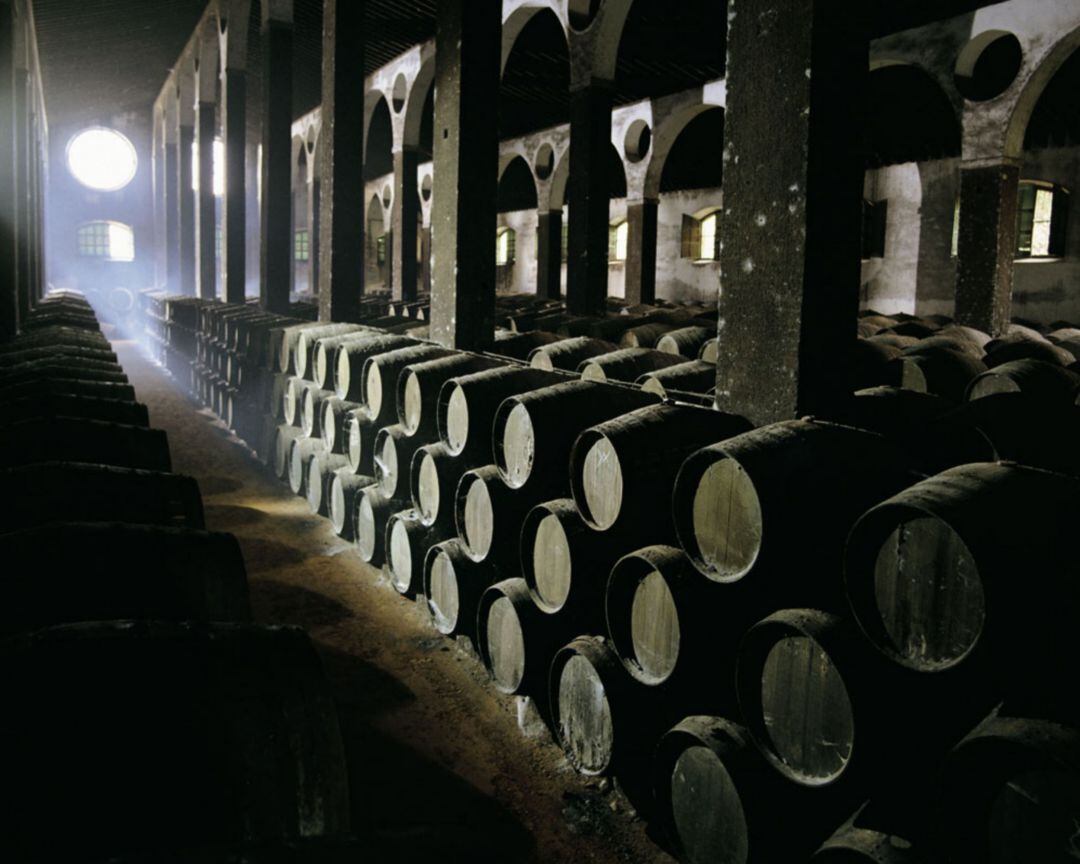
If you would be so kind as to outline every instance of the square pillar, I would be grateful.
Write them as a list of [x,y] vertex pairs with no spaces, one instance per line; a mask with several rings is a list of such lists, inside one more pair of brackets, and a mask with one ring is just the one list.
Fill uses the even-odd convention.
[[425,226],[421,229],[420,240],[420,254],[421,260],[419,264],[422,276],[423,291],[430,296],[432,281],[432,240],[430,227]]
[[829,0],[740,0],[738,14],[729,18],[724,163],[724,216],[722,222],[721,278],[716,403],[720,409],[742,414],[760,425],[814,413],[822,415],[846,396],[844,373],[855,345],[860,279],[860,222],[863,175],[860,114],[868,69],[868,35],[855,13]]
[[418,154],[413,148],[405,147],[393,153],[394,179],[394,189],[391,219],[391,228],[393,244],[392,255],[392,295],[394,299],[410,301],[415,300],[417,295],[417,225],[420,206],[417,178]]
[[339,322],[359,320],[364,289],[364,269],[365,227],[363,162],[364,144],[364,38],[363,25],[364,3],[357,0],[324,0],[323,13],[322,124],[319,142],[323,152],[318,168],[319,198],[318,288],[320,320]]
[[436,44],[433,193],[431,223],[434,260],[431,309],[431,338],[447,347],[478,348],[492,343],[495,325],[495,249],[497,194],[498,134],[497,125],[501,53],[501,4],[471,0],[446,0],[438,5]]
[[612,88],[607,82],[592,82],[571,92],[568,197],[568,253],[566,306],[575,315],[605,315],[608,289],[608,258],[610,195],[608,163],[610,159],[611,132]]
[[247,215],[246,186],[246,127],[247,121],[246,98],[247,84],[245,70],[225,68],[222,85],[222,122],[224,143],[225,179],[222,226],[222,253],[224,260],[225,299],[230,303],[243,303],[246,295],[246,229]]
[[20,321],[27,319],[33,305],[32,268],[31,206],[30,177],[32,155],[30,140],[29,115],[30,74],[26,69],[16,68],[14,74],[14,94],[15,174],[16,204],[16,256],[17,290]]
[[627,208],[627,254],[625,264],[625,299],[632,304],[651,304],[655,301],[658,212],[658,202],[654,200],[628,201]]
[[561,279],[562,209],[538,213],[537,244],[537,279],[536,294],[540,299],[558,299],[561,295]]
[[260,301],[263,308],[270,312],[285,313],[289,310],[293,241],[292,233],[291,152],[293,46],[293,27],[291,23],[270,19],[263,24],[261,35],[263,64],[262,193],[261,204]]
[[177,132],[179,154],[178,159],[178,192],[176,201],[178,225],[178,252],[179,292],[186,295],[196,294],[195,197],[193,186],[193,145],[195,138],[195,131],[193,127],[180,121]]
[[0,2],[0,343],[14,338],[18,330],[18,304],[17,300],[15,210],[16,188],[14,168],[15,164],[14,107],[14,11],[11,2]]
[[176,129],[167,131],[163,148],[164,178],[162,192],[164,200],[165,285],[169,293],[179,292],[180,276],[179,243],[179,215],[178,196],[179,170],[178,147],[175,135]]
[[200,298],[213,299],[216,295],[216,204],[214,192],[214,142],[216,130],[216,103],[200,101],[197,105],[195,116],[195,137],[198,154],[198,163],[195,167],[199,177],[195,206],[195,248],[197,263],[197,293]]
[[1016,242],[1019,166],[1011,161],[988,165],[960,166],[960,213],[955,316],[957,323],[976,328],[993,335],[1000,335],[1008,325],[1011,317],[1011,300]]

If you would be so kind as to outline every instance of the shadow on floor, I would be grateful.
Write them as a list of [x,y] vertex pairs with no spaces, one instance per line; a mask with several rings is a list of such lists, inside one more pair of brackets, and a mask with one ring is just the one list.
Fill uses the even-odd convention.
[[[323,594],[299,586],[264,578],[251,582],[251,601],[255,620],[268,624],[286,624],[300,626],[310,630],[333,625],[353,617],[353,613],[348,608]],[[243,542],[243,548],[246,560],[248,557],[247,540]]]

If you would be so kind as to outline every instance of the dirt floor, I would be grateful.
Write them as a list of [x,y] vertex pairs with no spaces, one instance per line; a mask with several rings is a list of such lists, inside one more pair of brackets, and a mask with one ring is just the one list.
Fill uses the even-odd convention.
[[359,560],[351,545],[335,536],[327,519],[312,515],[305,501],[291,494],[210,412],[200,409],[130,342],[116,341],[116,351],[140,398],[149,408],[152,425],[168,432],[174,471],[197,478],[204,498],[208,528],[236,534],[245,555],[255,616],[260,622],[297,624],[306,628],[318,645],[337,698],[349,763],[354,833],[365,842],[366,860],[378,864],[437,861],[503,864],[581,862],[674,862],[647,836],[645,825],[606,781],[578,776],[543,729],[528,736],[518,726],[516,701],[494,691],[480,662],[434,631],[420,606],[398,595],[382,575]]

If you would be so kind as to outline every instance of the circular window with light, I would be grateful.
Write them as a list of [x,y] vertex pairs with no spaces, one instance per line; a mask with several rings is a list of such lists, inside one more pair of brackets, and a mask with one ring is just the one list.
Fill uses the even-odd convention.
[[67,147],[67,163],[72,175],[86,187],[99,191],[119,191],[128,185],[135,176],[138,162],[136,151],[130,140],[117,131],[100,127],[83,130],[72,138]]

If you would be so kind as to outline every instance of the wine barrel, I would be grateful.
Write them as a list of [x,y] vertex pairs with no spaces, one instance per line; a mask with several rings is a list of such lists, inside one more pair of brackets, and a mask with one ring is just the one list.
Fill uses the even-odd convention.
[[690,359],[698,358],[702,349],[708,342],[716,337],[716,329],[700,326],[691,326],[671,330],[664,334],[656,343],[656,350]]
[[303,407],[305,395],[309,389],[315,389],[315,385],[296,377],[289,379],[283,395],[283,418],[288,425],[302,426]]
[[338,397],[353,402],[364,404],[364,366],[369,358],[378,354],[417,344],[415,340],[407,336],[392,334],[387,334],[370,339],[365,337],[354,342],[343,343],[338,349],[335,373],[335,392]]
[[919,339],[927,338],[932,335],[941,328],[935,324],[924,319],[911,317],[885,329],[883,332],[904,336],[909,336]]
[[194,528],[204,528],[202,501],[197,484],[193,478],[173,474],[78,463],[46,462],[0,471],[0,477],[5,491],[0,508],[2,530],[7,531],[51,522],[112,521]]
[[301,437],[294,440],[290,443],[289,452],[288,480],[291,491],[298,496],[306,497],[308,470],[311,459],[324,449],[321,440],[315,439],[306,439]]
[[860,337],[851,344],[851,354],[846,371],[845,389],[861,389],[878,385],[887,378],[886,364],[900,355],[900,349],[890,345]]
[[273,438],[273,458],[272,465],[275,476],[282,480],[288,480],[291,448],[293,443],[300,439],[301,433],[298,427],[282,424],[276,427]]
[[656,398],[633,389],[580,381],[571,381],[506,398],[495,413],[492,429],[495,462],[504,481],[513,489],[544,490],[538,493],[544,498],[555,497],[567,488],[566,467],[573,444],[579,434],[589,427],[653,403]]
[[11,345],[0,348],[0,369],[23,363],[45,359],[64,358],[71,360],[88,360],[100,363],[117,364],[117,357],[110,348],[60,344],[53,346],[38,346],[21,348]]
[[971,381],[986,370],[985,364],[965,353],[948,349],[939,349],[920,354],[902,355],[889,363],[888,378],[881,382],[920,392],[930,392],[957,402],[963,401],[966,390]]
[[374,440],[375,464],[375,475],[381,491],[384,496],[400,503],[407,501],[411,492],[408,472],[415,454],[424,443],[418,436],[409,436],[403,426],[396,424],[379,430]]
[[459,482],[455,496],[455,521],[458,535],[466,551],[474,561],[489,561],[509,572],[518,562],[521,526],[533,500],[531,495],[509,487],[503,482],[496,466],[485,466],[464,473]]
[[[835,605],[844,543],[851,526],[866,509],[909,483],[902,457],[887,439],[870,432],[818,421],[802,420],[772,424],[698,451],[686,460],[675,481],[672,511],[680,544],[698,571],[714,581],[732,583],[749,578],[757,581],[758,602],[772,603],[762,614],[775,609],[778,601],[788,605]],[[812,559],[821,578],[809,580],[794,577]],[[743,599],[750,604],[752,591]]]
[[499,579],[499,573],[491,564],[473,562],[464,551],[456,538],[430,546],[424,560],[422,589],[433,625],[442,635],[476,637],[477,616],[481,594]]
[[[906,829],[908,820],[894,813],[882,812],[882,808],[875,807],[876,801],[863,806],[829,838],[817,851],[810,860],[810,864],[929,864],[930,860],[926,849],[920,849],[920,844],[912,841],[910,832],[897,833],[890,823],[899,823],[898,828]],[[910,800],[892,803],[893,808],[911,807]]]
[[397,386],[397,419],[409,435],[419,435],[429,441],[437,436],[438,395],[444,383],[450,379],[493,368],[500,368],[504,365],[495,359],[471,354],[458,353],[416,363],[404,367],[399,376]]
[[573,623],[560,616],[545,615],[533,604],[528,588],[521,578],[511,578],[490,585],[479,598],[476,610],[476,626],[477,648],[497,690],[505,694],[533,696],[541,706],[547,700],[548,673],[553,658],[574,634]]
[[364,366],[363,377],[365,382],[363,402],[366,406],[369,414],[378,426],[386,426],[396,422],[399,412],[397,401],[399,392],[397,382],[403,370],[412,364],[453,355],[455,352],[430,344],[423,344],[398,349],[369,357]]
[[496,330],[494,342],[485,349],[488,353],[521,361],[527,361],[532,351],[539,347],[561,340],[557,334],[543,331],[517,332],[510,330]]
[[50,377],[45,379],[27,380],[8,385],[0,384],[0,400],[12,400],[44,394],[60,396],[76,396],[86,398],[112,400],[133,403],[137,400],[134,389],[130,384],[79,380],[74,378],[60,378]]
[[190,529],[116,523],[51,523],[0,535],[0,553],[7,566],[5,603],[0,608],[0,633],[6,635],[64,623],[125,619],[225,621],[250,619],[245,567],[238,543],[232,535]]
[[1047,341],[1022,340],[1022,341],[1001,344],[996,346],[985,355],[984,362],[988,369],[993,369],[1007,363],[1025,360],[1039,361],[1058,366],[1068,366],[1076,361],[1072,353],[1064,348]]
[[52,417],[65,417],[114,423],[143,428],[149,428],[149,414],[146,406],[138,402],[51,393],[43,390],[35,395],[5,400],[5,421],[31,419],[46,419]]
[[719,862],[758,864],[805,860],[828,829],[829,807],[807,790],[785,783],[758,754],[744,728],[721,717],[694,715],[685,718],[660,738],[652,761],[658,820],[680,860],[689,864],[713,864]]
[[400,594],[412,596],[422,590],[425,559],[429,548],[447,538],[421,522],[414,510],[406,510],[392,515],[387,522],[385,544],[389,576],[392,585]]
[[111,344],[102,334],[73,328],[54,327],[21,334],[2,348],[15,351],[33,347],[46,347],[60,345],[74,345],[108,351],[112,350]]
[[1038,400],[1063,404],[1075,404],[1080,390],[1080,375],[1062,366],[1037,359],[1021,359],[1003,363],[978,376],[971,381],[967,390],[967,400],[976,400],[993,394],[1019,392],[1026,394]]
[[943,860],[982,862],[1064,862],[1077,856],[1077,814],[1080,810],[1080,734],[1075,726],[1043,720],[998,715],[987,718],[950,753],[943,766],[937,801],[937,846]]
[[540,611],[550,614],[562,613],[584,623],[586,631],[600,632],[605,626],[604,599],[607,577],[618,558],[633,545],[634,539],[593,531],[582,518],[573,500],[564,498],[541,503],[532,508],[525,518],[521,533],[521,571],[533,600]]
[[329,492],[336,472],[347,466],[347,456],[330,453],[323,448],[319,448],[308,462],[305,486],[305,495],[311,512],[318,515],[330,515],[330,503]]
[[357,346],[363,344],[365,340],[373,340],[382,338],[384,334],[380,331],[358,326],[355,330],[348,330],[337,335],[319,338],[316,342],[313,351],[313,358],[309,372],[310,379],[322,389],[333,389],[338,357],[341,347],[346,344]]
[[665,503],[682,463],[692,454],[704,447],[746,432],[754,427],[745,418],[709,409],[675,405],[650,405],[582,431],[574,444],[570,457],[570,484],[573,497],[584,521],[597,531],[622,531],[636,535],[640,543],[672,541],[676,536],[669,509],[661,504],[658,513],[656,498]]
[[964,354],[978,360],[986,361],[986,353],[979,343],[956,333],[943,333],[939,331],[935,335],[921,339],[910,345],[903,348],[902,352],[904,356],[912,356],[936,353],[943,350]]
[[679,392],[710,394],[716,389],[716,365],[700,360],[681,363],[643,375],[636,382],[645,392],[654,394],[665,399],[670,392]]
[[120,384],[128,384],[128,378],[117,364],[98,361],[82,360],[75,358],[58,357],[21,363],[0,369],[0,387],[25,381],[34,381],[47,378],[73,378],[79,380],[109,382]]
[[382,567],[386,558],[386,529],[389,519],[397,509],[397,505],[383,496],[379,491],[377,484],[361,489],[356,499],[355,524],[355,540],[361,559],[375,567]]
[[412,502],[422,522],[428,526],[452,527],[454,523],[454,496],[462,473],[471,467],[466,460],[451,455],[446,445],[441,443],[428,444],[417,449],[413,455],[409,473],[409,480]]
[[876,344],[894,347],[902,351],[917,344],[921,340],[908,336],[901,336],[896,334],[885,332],[879,332],[878,334],[866,338],[865,341]]
[[345,421],[344,428],[346,435],[345,453],[348,457],[350,467],[355,473],[374,476],[375,470],[375,437],[379,430],[363,408],[350,413]]
[[664,335],[676,329],[676,325],[666,323],[654,322],[633,327],[625,331],[620,338],[619,346],[629,348],[646,348],[651,349],[656,348],[659,341]]
[[703,344],[698,354],[698,360],[715,365],[718,359],[719,345],[719,338],[713,338]]
[[161,430],[95,420],[64,417],[30,419],[0,424],[0,468],[54,461],[68,461],[166,472],[171,470],[171,461],[166,433]]
[[545,387],[567,380],[564,376],[554,373],[516,367],[505,367],[472,374],[448,380],[439,392],[437,421],[440,439],[454,456],[466,455],[470,460],[481,459],[486,461],[491,459],[491,430],[498,407],[505,398]]
[[923,393],[891,386],[877,386],[856,391],[851,398],[838,409],[836,419],[840,423],[902,440],[953,410],[948,400],[933,394]]
[[649,348],[637,347],[623,348],[587,359],[580,364],[577,371],[584,380],[593,382],[614,381],[633,383],[645,374],[683,363],[682,358]]
[[949,323],[941,328],[936,335],[941,336],[946,336],[956,339],[963,339],[969,342],[973,343],[985,352],[986,346],[991,340],[990,335],[979,329],[954,323]]
[[[162,844],[182,837],[184,845],[344,833],[349,823],[346,764],[334,701],[311,642],[301,629],[229,624],[179,624],[156,622],[108,622],[54,627],[10,640],[0,650],[0,664],[10,700],[0,722],[6,776],[21,792],[0,816],[8,854],[14,858],[103,859],[130,852],[152,860]],[[56,814],[64,814],[65,831],[56,831]]]
[[[610,570],[605,599],[606,621],[611,644],[629,675],[649,687],[663,687],[669,700],[676,702],[684,714],[707,709],[727,712],[735,707],[731,685],[733,669],[730,660],[732,652],[723,649],[731,644],[725,633],[717,635],[716,630],[736,630],[729,625],[737,620],[736,610],[728,608],[730,592],[702,577],[679,549],[667,546],[648,546],[621,557]],[[716,682],[703,686],[704,681]]]
[[323,403],[333,396],[333,391],[321,390],[317,389],[317,384],[305,389],[301,410],[301,428],[305,437],[322,439],[322,429],[321,424],[323,412]]
[[329,497],[329,513],[332,525],[336,534],[344,539],[351,541],[355,539],[355,517],[359,494],[362,489],[375,483],[374,478],[353,473],[351,466],[337,470],[331,481]]
[[353,412],[363,409],[358,403],[348,402],[335,396],[331,396],[322,400],[321,406],[322,414],[320,425],[321,436],[328,451],[342,454],[348,449],[349,437],[346,425],[349,417]]
[[529,356],[529,363],[532,368],[547,371],[561,370],[574,371],[587,359],[614,351],[618,348],[614,343],[585,336],[577,336],[538,347]]
[[318,340],[324,338],[362,332],[367,330],[362,325],[340,323],[338,324],[322,324],[318,326],[301,330],[296,342],[292,364],[297,376],[314,382],[314,355]]
[[[852,529],[847,548],[845,569],[849,600],[858,622],[872,643],[897,663],[920,672],[940,671],[966,664],[985,669],[995,688],[1035,687],[1076,652],[1067,637],[1078,599],[1068,566],[1080,491],[1077,479],[1014,465],[980,464],[957,467],[921,482],[870,509]],[[1017,572],[1030,573],[1030,578],[1018,583]]]

